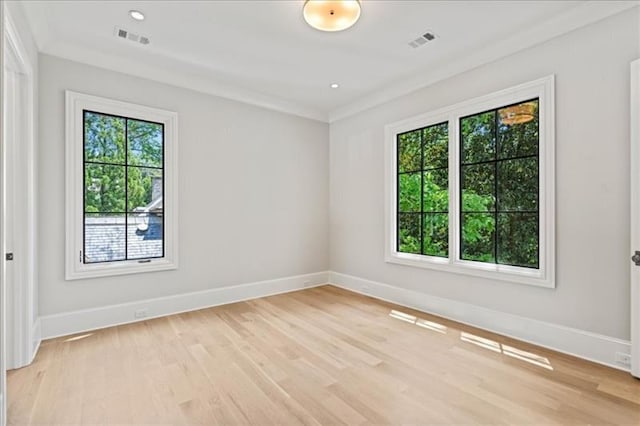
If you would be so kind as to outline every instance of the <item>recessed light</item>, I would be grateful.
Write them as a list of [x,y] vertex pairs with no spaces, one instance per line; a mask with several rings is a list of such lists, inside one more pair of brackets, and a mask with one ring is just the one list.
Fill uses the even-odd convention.
[[329,86],[333,89],[335,89],[339,88],[339,84],[337,83],[333,83]]
[[137,10],[131,10],[130,9],[129,14],[133,19],[138,21],[142,21],[145,19],[145,15],[141,12]]

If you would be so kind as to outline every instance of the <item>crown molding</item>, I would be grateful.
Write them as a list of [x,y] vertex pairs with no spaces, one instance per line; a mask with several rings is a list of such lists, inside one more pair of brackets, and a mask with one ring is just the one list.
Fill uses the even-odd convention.
[[288,100],[240,87],[213,75],[216,72],[194,64],[186,65],[182,62],[159,55],[154,56],[150,62],[147,56],[144,61],[135,60],[122,56],[110,54],[63,42],[47,42],[40,51],[42,53],[146,79],[188,89],[271,110],[323,122],[328,122],[328,114],[318,109],[305,106]]
[[190,63],[166,56],[156,55],[152,57],[155,63],[149,63],[149,55],[142,61],[94,50],[87,46],[80,46],[60,40],[52,31],[43,13],[34,13],[32,9],[23,6],[39,50],[43,53],[139,77],[201,92],[280,112],[329,123],[343,119],[469,70],[500,59],[611,16],[640,5],[640,1],[608,1],[590,0],[548,20],[485,48],[428,70],[416,70],[415,77],[398,81],[333,110],[327,111],[249,89],[227,81],[213,70],[196,63]]
[[150,80],[188,89],[271,110],[327,123],[329,115],[324,111],[285,99],[238,86],[216,75],[217,71],[209,69],[200,64],[184,61],[154,52],[154,56],[146,56],[144,60],[137,60],[114,54],[98,51],[87,46],[83,46],[65,41],[54,32],[48,22],[46,14],[43,9],[26,7],[24,3],[19,2],[26,17],[38,49],[42,53]]
[[640,5],[640,1],[595,1],[591,0],[575,7],[538,25],[532,27],[490,46],[436,68],[417,72],[415,76],[379,89],[355,101],[329,112],[329,123],[335,122],[372,108],[454,76],[513,54],[601,20]]

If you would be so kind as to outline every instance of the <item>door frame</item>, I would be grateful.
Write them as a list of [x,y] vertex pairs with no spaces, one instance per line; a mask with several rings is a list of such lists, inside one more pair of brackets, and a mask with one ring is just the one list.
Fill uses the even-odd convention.
[[[5,426],[7,414],[6,393],[6,352],[5,329],[6,304],[5,297],[5,283],[4,262],[0,257],[0,426]],[[5,93],[1,89],[4,85],[4,46],[5,22],[5,4],[3,3],[0,8],[0,34],[2,34],[0,41],[0,92]],[[5,233],[4,226],[4,184],[3,171],[0,172],[0,256],[4,250],[4,237]],[[4,136],[2,131],[0,131],[0,166],[4,165]],[[0,98],[0,129],[4,129],[4,100]]]
[[[10,66],[16,80],[20,81],[14,94],[18,95],[18,107],[14,115],[14,137],[7,137],[9,123],[5,122],[7,117],[4,109],[9,95],[6,90],[2,90],[2,139],[1,162],[12,161],[14,171],[11,176],[4,176],[4,166],[1,189],[2,231],[1,237],[2,247],[0,254],[1,271],[4,300],[3,315],[7,313],[6,304],[11,304],[12,314],[10,318],[3,318],[4,325],[3,334],[6,340],[6,327],[11,327],[12,342],[5,342],[3,355],[6,368],[10,369],[22,367],[31,363],[36,352],[40,341],[39,323],[35,303],[37,277],[36,272],[36,160],[34,126],[35,119],[34,90],[34,68],[26,48],[20,37],[7,5],[3,1],[2,10],[2,68],[0,68],[2,87],[5,87],[5,71]],[[5,279],[6,265],[4,258],[6,251],[13,251],[15,258],[11,266],[15,285],[9,286]],[[6,247],[7,233],[9,229],[17,235],[11,247]],[[7,216],[13,216],[11,225],[6,223]],[[16,195],[11,201],[5,198],[11,193]],[[6,215],[9,205],[12,209],[13,215]],[[7,152],[13,152],[12,158],[6,158]],[[8,191],[9,184],[12,191]]]
[[[631,63],[630,106],[630,132],[631,180],[630,185],[631,195],[631,214],[630,218],[631,232],[631,254],[640,249],[640,58]],[[631,374],[640,379],[640,267],[631,262],[630,284],[631,290]]]

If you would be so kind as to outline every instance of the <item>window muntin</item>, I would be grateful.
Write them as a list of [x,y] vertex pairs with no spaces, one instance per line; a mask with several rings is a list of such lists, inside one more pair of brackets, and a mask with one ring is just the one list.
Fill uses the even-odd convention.
[[459,166],[460,184],[460,259],[538,269],[539,265],[539,114],[539,99],[537,98],[459,118],[460,138],[460,162]]
[[397,174],[396,178],[397,188],[397,238],[396,247],[398,252],[418,254],[439,257],[447,257],[449,252],[448,241],[449,228],[448,221],[449,190],[448,179],[448,142],[449,138],[448,123],[443,122],[397,135],[396,143],[397,153]]

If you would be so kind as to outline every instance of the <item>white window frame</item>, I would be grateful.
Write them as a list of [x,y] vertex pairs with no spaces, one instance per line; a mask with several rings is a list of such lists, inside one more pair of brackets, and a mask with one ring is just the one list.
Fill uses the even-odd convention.
[[[178,116],[175,112],[84,94],[66,90],[65,95],[66,107],[66,279],[71,280],[178,269],[178,211],[177,207],[178,193],[178,154],[177,149]],[[163,201],[164,229],[163,233],[164,243],[164,258],[144,259],[144,264],[138,260],[131,260],[89,264],[85,264],[82,259],[83,241],[83,203],[84,193],[83,170],[84,143],[83,110],[91,111],[160,123],[164,124],[164,182]]]
[[[554,75],[546,77],[397,122],[385,126],[385,262],[438,270],[491,279],[555,289],[555,146]],[[535,269],[473,261],[461,260],[459,242],[460,223],[459,214],[459,126],[460,118],[528,100],[539,98],[539,268]],[[398,134],[445,122],[449,123],[449,252],[448,258],[398,252],[396,247],[397,233],[397,205],[396,201],[397,157],[396,147]]]

